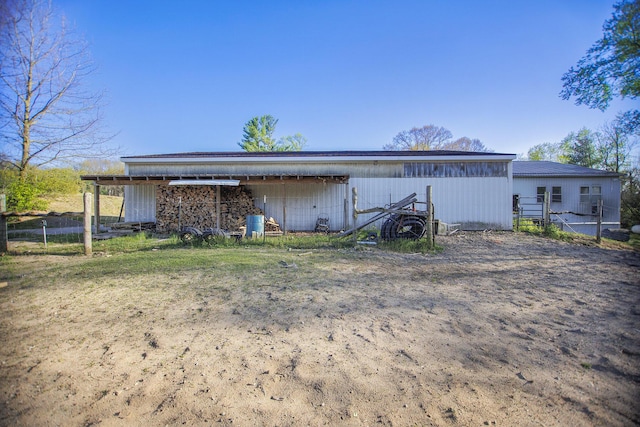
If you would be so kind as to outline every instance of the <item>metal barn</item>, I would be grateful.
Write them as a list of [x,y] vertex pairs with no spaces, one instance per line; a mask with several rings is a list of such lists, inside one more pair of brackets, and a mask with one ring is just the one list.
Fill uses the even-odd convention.
[[[336,231],[352,226],[352,188],[356,187],[358,194],[358,209],[386,206],[415,192],[420,202],[426,199],[426,187],[431,185],[436,218],[446,223],[459,224],[461,229],[485,229],[512,230],[512,162],[514,155],[504,154],[444,151],[304,151],[300,152],[227,152],[166,154],[123,157],[125,177],[93,177],[96,184],[101,185],[117,182],[125,185],[125,221],[155,222],[158,208],[157,188],[180,180],[234,180],[251,193],[255,206],[264,210],[266,216],[275,218],[286,231],[312,231],[318,218],[322,216],[328,217],[331,230]],[[367,220],[368,215],[359,215],[357,225]],[[170,200],[162,203],[178,203]]]

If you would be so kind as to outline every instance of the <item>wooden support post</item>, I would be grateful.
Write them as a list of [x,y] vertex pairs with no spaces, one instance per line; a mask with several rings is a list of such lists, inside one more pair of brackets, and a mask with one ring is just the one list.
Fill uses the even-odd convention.
[[598,244],[601,243],[602,231],[603,205],[603,201],[600,198],[597,202],[597,216],[596,237],[596,241]]
[[1,214],[6,211],[6,194],[0,194],[0,253],[4,253],[8,252],[8,240],[7,221],[7,217]]
[[432,186],[428,185],[426,188],[426,200],[427,210],[426,233],[430,249],[434,247],[434,216],[432,200]]
[[216,185],[216,227],[219,231],[220,227],[220,223],[221,197],[221,190],[220,185]]
[[345,183],[344,203],[343,210],[344,208],[343,215],[343,229],[346,230],[350,228],[349,225],[349,217],[348,210],[349,206],[348,197],[348,189],[349,191],[348,183]]
[[4,254],[4,253],[8,252],[8,240],[7,221],[7,217],[0,213],[0,253]]
[[287,234],[287,203],[286,186],[284,183],[282,186],[283,200],[282,204],[283,208],[283,214],[282,212],[283,217],[282,222],[283,222],[282,227],[283,236]]
[[[352,194],[353,216],[353,228],[355,229],[357,226],[358,211],[357,210],[357,188],[353,186],[352,190]],[[357,241],[357,234],[358,234],[357,230],[353,232],[354,240],[355,241]]]
[[100,185],[96,184],[94,186],[95,199],[94,202],[94,215],[95,233],[98,234],[100,233]]
[[91,193],[86,192],[83,196],[84,208],[84,245],[85,255],[90,256],[92,253],[92,246],[91,223]]

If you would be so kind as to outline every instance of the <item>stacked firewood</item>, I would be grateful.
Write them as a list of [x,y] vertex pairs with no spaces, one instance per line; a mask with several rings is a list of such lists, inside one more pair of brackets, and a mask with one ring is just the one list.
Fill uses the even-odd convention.
[[[216,186],[158,186],[156,192],[156,230],[160,232],[173,232],[178,231],[179,226],[191,226],[203,230],[210,227],[216,227]],[[246,216],[263,214],[262,210],[255,206],[251,193],[244,187],[223,187],[221,189],[220,212],[220,229],[235,231],[246,225]]]
[[275,220],[272,216],[265,223],[265,232],[279,232],[281,231],[280,226]]

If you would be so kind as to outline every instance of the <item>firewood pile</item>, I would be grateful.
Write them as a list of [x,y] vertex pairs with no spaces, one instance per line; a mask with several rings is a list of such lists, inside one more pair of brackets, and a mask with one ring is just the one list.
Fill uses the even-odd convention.
[[[179,225],[196,227],[202,230],[211,227],[216,227],[216,186],[158,186],[156,192],[156,231],[161,232],[173,232],[178,231]],[[223,187],[221,189],[220,214],[220,228],[231,231],[236,231],[246,225],[246,215],[263,215],[262,209],[255,207],[251,193],[244,187]]]
[[265,232],[281,232],[280,225],[275,221],[273,217],[270,217],[265,223]]

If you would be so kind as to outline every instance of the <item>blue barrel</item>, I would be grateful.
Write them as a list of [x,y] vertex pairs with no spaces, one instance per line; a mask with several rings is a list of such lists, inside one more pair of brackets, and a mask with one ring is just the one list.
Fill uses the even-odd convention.
[[264,233],[264,215],[250,215],[246,217],[246,237],[250,238],[255,237],[262,237]]

